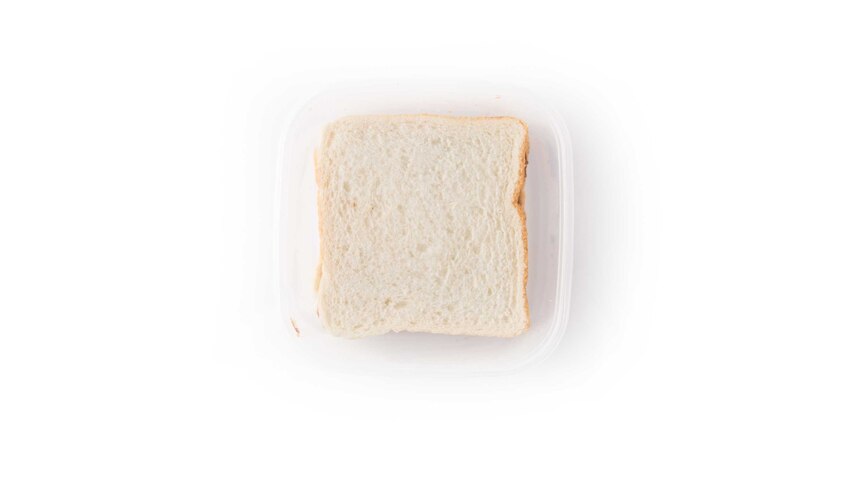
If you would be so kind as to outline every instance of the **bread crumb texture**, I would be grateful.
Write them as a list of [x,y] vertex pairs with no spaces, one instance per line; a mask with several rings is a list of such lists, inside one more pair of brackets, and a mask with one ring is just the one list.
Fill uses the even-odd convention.
[[316,158],[321,259],[318,293],[319,314],[326,329],[334,335],[354,338],[401,331],[507,337],[518,335],[530,326],[526,296],[527,250],[522,191],[528,139],[526,124],[515,118],[482,118],[421,115],[357,116],[339,119],[326,128]]

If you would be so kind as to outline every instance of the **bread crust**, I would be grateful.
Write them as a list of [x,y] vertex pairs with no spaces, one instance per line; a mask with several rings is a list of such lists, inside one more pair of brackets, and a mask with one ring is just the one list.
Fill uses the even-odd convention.
[[511,118],[519,123],[524,129],[524,137],[520,159],[519,180],[513,198],[513,203],[517,210],[521,220],[522,230],[522,237],[524,248],[524,266],[523,289],[524,307],[526,319],[526,323],[523,331],[527,331],[531,325],[527,295],[528,265],[528,241],[526,219],[524,204],[525,199],[523,189],[525,184],[528,152],[529,150],[529,130],[527,124],[518,118]]
[[[440,118],[464,121],[495,120],[513,120],[522,126],[524,130],[524,136],[520,155],[519,176],[512,198],[512,202],[518,213],[521,224],[521,234],[524,250],[524,268],[522,294],[524,300],[525,326],[519,331],[508,337],[513,337],[521,334],[529,329],[531,325],[527,295],[528,265],[528,240],[525,209],[524,208],[524,189],[529,148],[529,127],[522,119],[510,116],[466,116],[421,113],[417,114],[396,114],[362,115],[345,116],[339,119],[361,118],[372,116],[383,118]],[[321,172],[318,148],[313,153],[315,177],[317,187],[318,219],[318,230],[320,242],[319,249],[319,257],[314,284],[314,292],[319,294],[320,285],[325,271],[324,248],[326,240],[323,229],[323,217],[327,210],[321,188],[324,183]],[[331,125],[325,128],[323,137],[320,147],[327,146]],[[328,327],[326,320],[326,315],[322,315],[323,324]],[[321,317],[320,305],[318,304],[318,317]]]

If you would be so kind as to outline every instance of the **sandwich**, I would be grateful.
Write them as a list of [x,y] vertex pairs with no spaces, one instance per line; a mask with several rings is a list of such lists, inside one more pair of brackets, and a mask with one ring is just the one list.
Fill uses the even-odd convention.
[[528,126],[513,117],[463,117],[428,115],[371,115],[340,118],[327,126],[315,155],[320,244],[317,289],[318,314],[325,328],[333,335],[354,338],[397,332],[425,332],[455,335],[511,337],[524,333],[530,325],[526,288],[528,263],[524,194],[528,146]]

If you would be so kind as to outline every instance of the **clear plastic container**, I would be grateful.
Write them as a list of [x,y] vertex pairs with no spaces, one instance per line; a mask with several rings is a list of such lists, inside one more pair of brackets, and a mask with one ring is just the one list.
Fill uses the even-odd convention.
[[[359,83],[320,92],[294,113],[281,148],[277,201],[277,255],[279,296],[284,324],[299,329],[300,336],[291,350],[302,353],[310,365],[363,373],[394,372],[419,372],[468,374],[512,372],[539,361],[552,353],[562,338],[570,317],[572,270],[573,215],[571,141],[563,119],[535,95],[521,88],[486,83],[391,81]],[[428,113],[477,116],[515,116],[528,123],[530,143],[525,191],[529,268],[527,291],[532,327],[525,333],[512,339],[439,335],[403,332],[352,340],[329,336],[318,319],[313,283],[319,253],[313,151],[319,142],[324,125],[342,116],[354,114],[392,114]]]

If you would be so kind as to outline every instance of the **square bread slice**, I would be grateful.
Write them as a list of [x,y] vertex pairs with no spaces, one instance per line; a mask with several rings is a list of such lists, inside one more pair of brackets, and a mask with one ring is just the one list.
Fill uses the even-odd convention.
[[318,279],[318,312],[326,329],[334,335],[354,338],[401,331],[504,337],[516,336],[530,327],[526,292],[527,270],[527,238],[522,189],[525,181],[528,132],[525,123],[512,117],[459,117],[428,115],[376,115],[343,117],[327,126],[315,156],[321,256]]

